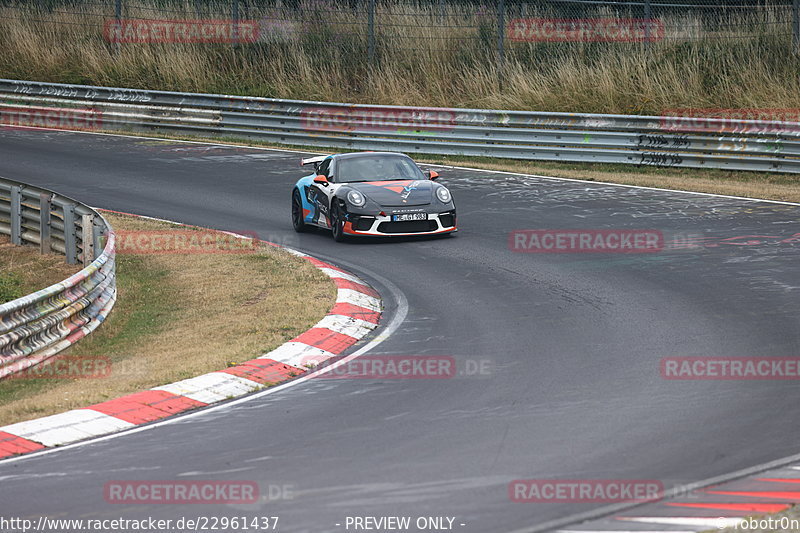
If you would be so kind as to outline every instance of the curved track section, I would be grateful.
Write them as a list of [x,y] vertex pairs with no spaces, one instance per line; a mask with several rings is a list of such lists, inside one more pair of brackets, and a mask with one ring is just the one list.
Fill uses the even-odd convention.
[[[289,224],[289,189],[299,173],[297,153],[48,131],[0,131],[0,174],[61,191],[93,205],[235,231],[254,231],[266,240],[286,244],[355,271],[380,290],[386,277],[408,298],[408,314],[397,331],[371,354],[454,356],[462,373],[447,380],[309,380],[301,385],[144,431],[52,454],[0,464],[0,502],[16,516],[82,518],[278,515],[282,532],[344,532],[346,516],[449,516],[456,531],[497,532],[520,529],[590,511],[603,503],[511,503],[507,486],[513,479],[656,479],[669,488],[797,453],[800,431],[795,422],[800,390],[790,381],[678,381],[661,379],[659,360],[677,356],[786,357],[800,353],[800,246],[789,238],[800,231],[800,207],[735,199],[462,170],[443,170],[441,179],[453,191],[459,210],[461,234],[449,239],[336,244],[325,233],[294,235]],[[111,505],[103,500],[103,485],[110,480],[235,479],[291,488],[291,496],[247,506]],[[699,247],[674,247],[655,254],[521,254],[508,250],[510,231],[530,228],[655,229],[672,243],[701,242]],[[395,309],[390,297],[385,311],[389,320]],[[477,361],[485,371],[472,374]]]

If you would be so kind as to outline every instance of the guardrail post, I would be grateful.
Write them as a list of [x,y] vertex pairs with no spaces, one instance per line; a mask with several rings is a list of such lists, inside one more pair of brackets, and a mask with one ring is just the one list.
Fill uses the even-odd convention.
[[81,216],[81,232],[82,254],[82,261],[84,267],[89,265],[94,259],[93,219],[93,215],[90,214],[86,214]]
[[103,229],[104,227],[102,218],[96,216],[93,220],[94,225],[93,228],[93,232],[92,236],[93,240],[94,255],[94,259],[97,259],[102,253],[104,249],[103,234]]
[[77,264],[77,252],[75,214],[75,205],[69,204],[63,206],[64,220],[64,233],[65,251],[66,259],[68,264]]
[[40,237],[40,254],[47,254],[51,252],[51,221],[52,195],[48,193],[40,193],[40,225],[39,229]]
[[21,219],[21,187],[17,186],[11,186],[10,197],[10,219],[11,243],[17,245],[21,245],[22,241],[21,234],[22,230]]

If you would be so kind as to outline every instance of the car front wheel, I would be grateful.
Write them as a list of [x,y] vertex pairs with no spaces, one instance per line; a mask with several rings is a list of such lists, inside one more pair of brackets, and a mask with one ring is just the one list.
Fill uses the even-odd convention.
[[331,208],[331,229],[333,238],[337,242],[342,242],[348,238],[344,232],[344,226],[345,222],[344,215],[341,210],[336,199],[334,199]]

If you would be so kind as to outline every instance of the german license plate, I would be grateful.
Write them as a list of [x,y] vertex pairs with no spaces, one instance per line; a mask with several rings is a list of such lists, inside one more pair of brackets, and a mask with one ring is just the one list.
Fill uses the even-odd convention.
[[392,215],[392,221],[410,221],[427,220],[429,216],[425,213],[409,213],[405,214],[398,214]]

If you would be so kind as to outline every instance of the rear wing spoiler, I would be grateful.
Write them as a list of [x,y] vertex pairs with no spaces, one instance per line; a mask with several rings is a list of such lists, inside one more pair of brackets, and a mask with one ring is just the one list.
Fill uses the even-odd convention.
[[301,161],[301,166],[305,166],[313,163],[315,169],[317,169],[320,163],[330,156],[324,155],[322,156],[317,156],[309,158],[303,159]]

